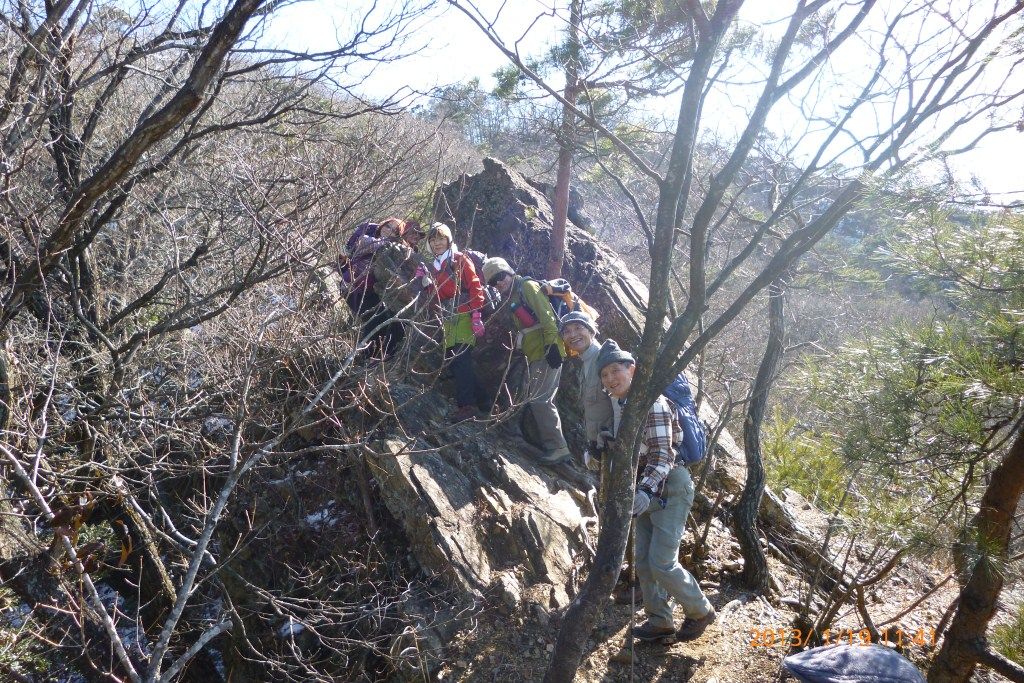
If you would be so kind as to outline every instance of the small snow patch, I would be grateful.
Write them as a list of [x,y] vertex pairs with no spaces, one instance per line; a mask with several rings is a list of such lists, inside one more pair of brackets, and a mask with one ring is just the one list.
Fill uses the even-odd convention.
[[304,522],[313,527],[318,527],[331,526],[338,520],[333,514],[332,505],[329,505],[321,510],[306,517]]
[[305,630],[304,624],[295,621],[290,618],[288,622],[283,624],[278,630],[278,636],[284,638],[293,637],[301,633]]

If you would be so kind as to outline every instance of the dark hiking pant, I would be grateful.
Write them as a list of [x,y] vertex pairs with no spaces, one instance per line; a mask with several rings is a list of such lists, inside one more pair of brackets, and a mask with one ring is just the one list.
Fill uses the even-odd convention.
[[472,347],[465,344],[457,344],[446,350],[446,356],[449,360],[451,370],[455,380],[456,388],[456,406],[461,407],[481,403],[483,392],[478,383],[472,359]]
[[[359,333],[359,340],[365,339],[368,334],[394,315],[383,303],[380,297],[371,289],[364,290],[356,290],[349,294],[346,300],[350,308],[362,322]],[[365,352],[368,357],[376,359],[385,359],[391,356],[397,349],[406,334],[401,323],[393,322],[384,326],[368,340],[368,347]]]

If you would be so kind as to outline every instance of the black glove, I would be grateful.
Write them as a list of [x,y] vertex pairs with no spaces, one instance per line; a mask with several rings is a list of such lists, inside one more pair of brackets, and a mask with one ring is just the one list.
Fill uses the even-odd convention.
[[552,369],[558,369],[562,364],[562,357],[557,344],[551,344],[545,347],[545,358],[547,362]]

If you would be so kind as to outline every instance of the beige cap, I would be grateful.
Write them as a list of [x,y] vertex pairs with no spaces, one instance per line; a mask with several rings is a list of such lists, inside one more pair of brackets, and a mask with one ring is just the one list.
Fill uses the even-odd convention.
[[439,235],[445,237],[450,245],[452,243],[453,239],[451,228],[442,222],[434,222],[431,226],[427,233],[427,239],[429,240]]
[[501,273],[506,273],[512,275],[516,273],[503,258],[497,257],[493,257],[485,260],[483,264],[483,274],[484,282],[489,284],[494,277]]

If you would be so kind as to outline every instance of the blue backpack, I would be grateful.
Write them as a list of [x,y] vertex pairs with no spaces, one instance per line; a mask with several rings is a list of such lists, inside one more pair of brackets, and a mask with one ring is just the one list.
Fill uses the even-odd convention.
[[708,444],[707,431],[705,425],[699,418],[689,383],[684,373],[680,373],[662,393],[668,400],[683,434],[683,441],[675,446],[676,452],[676,462],[688,465],[699,462],[703,459],[707,451]]

